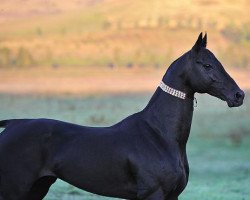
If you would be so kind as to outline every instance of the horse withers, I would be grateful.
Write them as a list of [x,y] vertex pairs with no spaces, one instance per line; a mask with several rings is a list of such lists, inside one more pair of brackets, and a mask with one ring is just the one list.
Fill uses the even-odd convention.
[[206,48],[207,40],[207,34],[203,38],[201,33],[192,49],[183,55],[171,64],[147,106],[141,111],[130,116],[110,127],[88,127],[50,119],[16,119],[0,121],[1,127],[5,127],[0,136],[0,200],[39,200],[44,198],[50,187],[58,178],[86,191],[105,196],[137,200],[177,200],[179,195],[184,189],[188,181],[189,171],[186,149],[186,144],[189,136],[192,119],[194,93],[207,93],[227,102],[229,107],[234,107],[242,105],[244,97],[244,93],[227,73],[221,64],[211,52]]

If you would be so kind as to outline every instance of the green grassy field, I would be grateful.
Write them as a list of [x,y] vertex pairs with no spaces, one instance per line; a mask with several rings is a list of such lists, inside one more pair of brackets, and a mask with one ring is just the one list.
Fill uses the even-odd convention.
[[[187,147],[191,173],[189,182],[187,188],[180,197],[181,200],[234,200],[236,199],[245,200],[249,199],[250,193],[250,123],[250,101],[247,96],[244,104],[241,108],[228,109],[226,103],[206,95],[197,95],[198,105],[194,110],[194,118],[190,138]],[[101,96],[79,97],[53,96],[49,97],[41,96],[36,96],[8,95],[0,94],[0,119],[13,118],[38,118],[42,117],[51,118],[82,124],[94,126],[106,126],[117,122],[127,116],[142,109],[147,103],[150,97],[149,94]],[[53,186],[45,199],[50,200],[79,200],[83,199],[90,200],[104,199],[106,198],[81,191],[61,181],[57,181]]]

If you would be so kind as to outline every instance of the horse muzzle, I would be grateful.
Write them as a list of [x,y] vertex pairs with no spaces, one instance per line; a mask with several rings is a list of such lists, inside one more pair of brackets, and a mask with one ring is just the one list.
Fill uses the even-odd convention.
[[233,97],[227,99],[226,101],[229,107],[238,107],[242,105],[243,103],[243,99],[244,101],[245,93],[241,90],[236,91],[233,95]]

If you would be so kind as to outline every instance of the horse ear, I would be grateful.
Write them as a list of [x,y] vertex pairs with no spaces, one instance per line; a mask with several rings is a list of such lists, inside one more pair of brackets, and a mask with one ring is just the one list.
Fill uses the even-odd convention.
[[207,33],[206,33],[202,41],[202,45],[205,49],[207,45]]
[[192,48],[192,51],[196,53],[198,53],[202,47],[203,43],[202,34],[202,32],[201,32],[198,37],[198,38],[196,42]]

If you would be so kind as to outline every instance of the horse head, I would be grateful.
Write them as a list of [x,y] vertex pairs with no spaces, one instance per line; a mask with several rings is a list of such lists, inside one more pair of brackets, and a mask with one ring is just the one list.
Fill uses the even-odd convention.
[[218,60],[213,53],[206,48],[207,44],[207,33],[203,38],[201,33],[198,38],[196,42],[192,48],[188,53],[188,62],[186,72],[186,82],[193,91],[194,92],[203,93],[207,93],[220,99],[227,102],[229,107],[237,107],[243,104],[243,100],[245,95],[243,91],[240,89],[236,83],[225,70],[221,63]]

